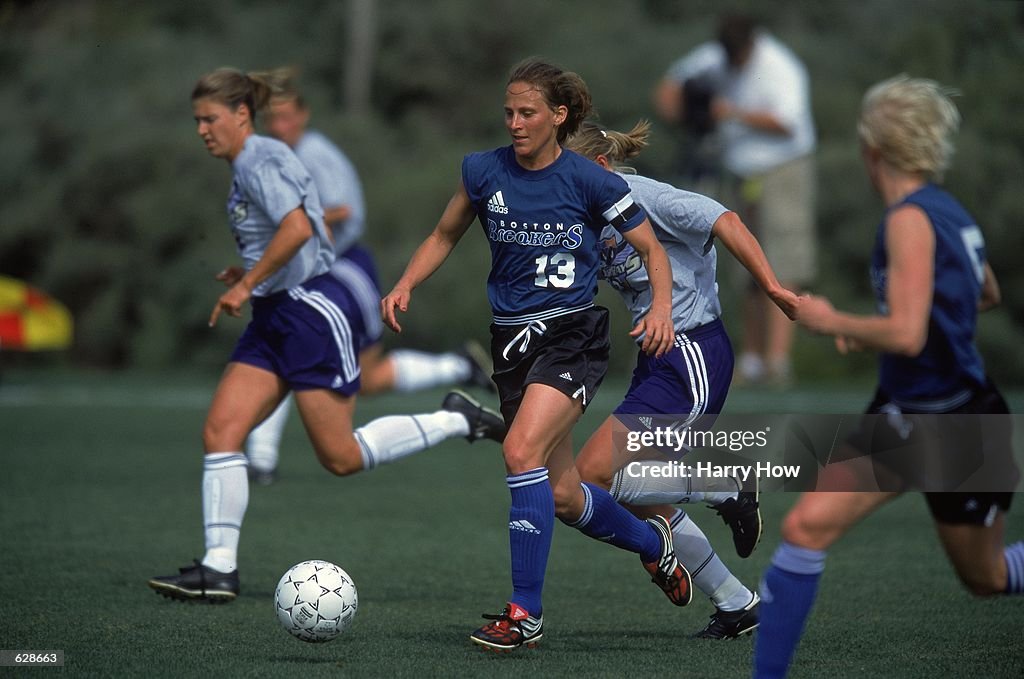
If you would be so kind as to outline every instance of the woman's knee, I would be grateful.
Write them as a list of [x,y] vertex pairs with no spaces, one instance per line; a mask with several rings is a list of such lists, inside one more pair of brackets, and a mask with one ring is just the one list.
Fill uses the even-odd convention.
[[318,460],[325,469],[336,476],[348,476],[363,470],[364,466],[362,453],[357,441],[352,437],[350,441],[346,441],[331,445],[316,445],[315,449]]
[[206,453],[219,452],[231,452],[243,450],[248,432],[231,419],[210,415],[205,421],[202,435],[204,448]]
[[787,542],[793,545],[807,549],[824,550],[831,546],[840,535],[839,529],[820,512],[816,512],[799,504],[787,514],[782,523],[781,536]]
[[528,445],[525,441],[510,435],[503,444],[502,451],[507,469],[512,474],[519,474],[544,466],[545,462],[543,455],[535,446]]

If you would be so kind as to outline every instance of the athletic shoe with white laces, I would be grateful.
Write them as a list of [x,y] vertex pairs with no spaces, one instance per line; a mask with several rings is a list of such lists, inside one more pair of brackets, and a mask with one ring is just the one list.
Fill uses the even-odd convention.
[[483,614],[483,618],[492,621],[472,633],[470,637],[471,641],[482,646],[485,650],[508,653],[517,648],[524,646],[531,649],[536,647],[543,634],[543,616],[534,618],[526,610],[515,604],[509,602],[502,613],[497,615]]
[[234,600],[240,592],[238,569],[227,574],[203,565],[199,560],[194,560],[193,564],[179,569],[179,575],[158,576],[149,580],[148,585],[158,593],[165,597],[181,601],[206,601],[210,603],[226,603]]
[[448,393],[443,400],[441,409],[462,414],[467,420],[469,424],[469,433],[466,437],[470,443],[485,438],[501,443],[505,438],[507,430],[504,420],[500,414],[484,406],[479,402],[464,392],[455,390]]
[[677,559],[674,551],[671,528],[667,520],[659,515],[645,520],[657,531],[661,545],[661,554],[657,562],[642,562],[643,566],[652,577],[652,581],[660,587],[673,604],[680,606],[686,606],[692,599],[692,582],[689,572]]
[[715,640],[735,639],[743,635],[752,633],[759,625],[759,607],[760,599],[757,593],[753,593],[753,597],[750,603],[742,609],[735,611],[723,611],[717,608],[714,614],[710,616],[710,621],[705,628],[693,637],[697,638]]

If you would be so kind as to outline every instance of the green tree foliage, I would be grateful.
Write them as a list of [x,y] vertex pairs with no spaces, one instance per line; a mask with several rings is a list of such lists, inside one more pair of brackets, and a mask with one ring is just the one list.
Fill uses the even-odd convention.
[[[881,209],[861,170],[854,127],[861,94],[872,83],[899,72],[931,77],[958,88],[964,123],[948,185],[977,217],[987,237],[990,258],[1003,284],[1005,307],[982,319],[981,343],[988,356],[1009,355],[1024,339],[1024,270],[1014,259],[1024,248],[1024,208],[1019,187],[1024,176],[1024,96],[1019,75],[1024,59],[1024,11],[1018,3],[953,1],[772,3],[732,2],[649,0],[391,1],[378,3],[372,114],[353,117],[342,109],[347,4],[322,0],[128,3],[94,0],[87,2],[0,3],[0,148],[0,272],[31,281],[68,303],[77,320],[74,360],[89,364],[123,366],[216,365],[222,362],[240,325],[231,321],[210,332],[205,321],[220,289],[211,277],[236,259],[223,212],[230,168],[208,158],[195,136],[187,98],[198,75],[224,64],[254,70],[285,64],[299,65],[317,126],[339,143],[354,160],[364,180],[370,215],[368,243],[376,251],[385,288],[396,279],[416,244],[428,233],[458,182],[462,154],[506,143],[500,104],[508,67],[526,55],[545,55],[585,76],[603,121],[617,127],[651,115],[650,91],[671,61],[713,34],[717,13],[728,7],[753,12],[804,59],[812,76],[813,103],[820,137],[822,277],[817,288],[847,307],[870,309],[866,260]],[[442,349],[468,334],[485,339],[488,310],[483,288],[489,262],[486,243],[474,232],[459,245],[448,264],[417,293],[402,342]],[[836,361],[825,342],[802,336],[797,366],[807,374],[843,377],[869,370],[872,361]],[[660,126],[639,169],[671,179],[677,132]],[[620,334],[615,363],[626,370],[633,350]],[[1001,362],[999,373],[1024,381],[1024,364]]]

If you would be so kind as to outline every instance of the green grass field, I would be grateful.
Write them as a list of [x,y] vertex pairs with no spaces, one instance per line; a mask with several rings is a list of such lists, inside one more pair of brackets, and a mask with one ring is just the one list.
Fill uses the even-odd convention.
[[[690,640],[713,609],[700,597],[684,610],[672,607],[646,577],[633,555],[595,543],[562,526],[556,530],[545,592],[546,636],[539,650],[506,656],[483,654],[466,639],[483,613],[498,610],[510,592],[506,529],[508,499],[498,447],[455,440],[407,461],[352,478],[336,479],[318,467],[296,417],[288,424],[278,485],[252,488],[240,554],[243,593],[228,606],[187,605],[162,599],[144,585],[149,576],[170,572],[202,554],[199,433],[214,380],[184,376],[36,375],[20,371],[0,383],[0,649],[64,649],[67,671],[77,676],[528,676],[685,676],[732,679],[750,675],[751,639],[720,643]],[[1024,599],[974,600],[961,588],[939,547],[922,499],[911,495],[893,503],[848,536],[831,554],[815,611],[792,673],[794,677],[1024,677]],[[272,594],[278,578],[291,564],[311,557],[335,561],[353,575],[361,603],[352,628],[332,644],[307,645],[285,634],[273,615]],[[868,400],[870,385],[846,390],[736,391],[728,407],[733,412],[857,412]],[[762,498],[767,527],[761,546],[748,561],[735,558],[728,531],[712,511],[696,506],[691,512],[738,577],[755,586],[778,541],[778,522],[795,496],[773,493]],[[433,410],[444,392],[363,399],[358,421],[392,412]],[[607,384],[578,430],[582,437],[613,406],[623,384]],[[1024,538],[1024,507],[1019,501],[1010,514],[1009,539]],[[1013,400],[1018,413],[1024,400],[1019,392]]]

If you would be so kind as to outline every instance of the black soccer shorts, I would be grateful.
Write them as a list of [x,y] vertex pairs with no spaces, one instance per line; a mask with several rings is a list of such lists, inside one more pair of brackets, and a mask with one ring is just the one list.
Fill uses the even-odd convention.
[[607,371],[610,347],[608,309],[596,306],[583,310],[545,320],[537,320],[517,325],[503,325],[491,324],[491,352],[494,364],[494,378],[501,404],[501,411],[506,423],[510,426],[521,404],[527,385],[537,383],[555,388],[581,403],[584,410],[596,393]]
[[939,492],[926,490],[937,486],[956,487],[962,482],[984,473],[986,478],[1000,478],[999,486],[1015,486],[1019,472],[1013,459],[1012,440],[1012,420],[1008,417],[969,417],[973,415],[1009,415],[1009,409],[1001,393],[990,382],[974,393],[969,401],[946,413],[923,413],[895,407],[887,395],[878,390],[860,430],[847,440],[854,448],[871,456],[879,488],[883,490],[923,490],[931,514],[938,523],[953,524],[989,525],[998,510],[1008,511],[1013,497],[1013,492]]

